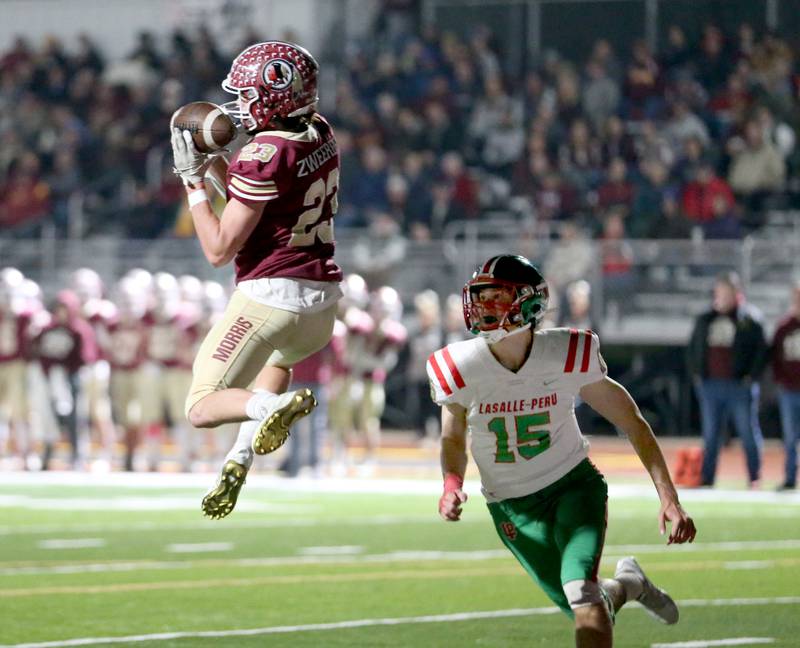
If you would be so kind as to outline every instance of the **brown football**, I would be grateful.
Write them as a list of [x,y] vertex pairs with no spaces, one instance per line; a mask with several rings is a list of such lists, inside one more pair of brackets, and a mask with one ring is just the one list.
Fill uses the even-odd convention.
[[228,115],[224,113],[220,107],[210,102],[192,102],[178,109],[172,116],[170,126],[191,132],[195,144],[199,152],[208,153],[214,152],[224,147],[236,138],[237,134],[236,127]]

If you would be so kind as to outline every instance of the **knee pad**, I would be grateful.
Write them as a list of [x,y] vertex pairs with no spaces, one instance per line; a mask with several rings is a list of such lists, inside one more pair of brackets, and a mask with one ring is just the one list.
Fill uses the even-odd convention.
[[598,582],[586,580],[574,580],[568,582],[563,585],[563,589],[569,604],[572,609],[598,604],[605,604],[605,599],[601,588]]
[[563,589],[571,609],[575,609],[592,605],[602,604],[608,612],[613,625],[615,621],[615,615],[612,603],[607,593],[598,582],[585,580],[573,580],[563,585]]

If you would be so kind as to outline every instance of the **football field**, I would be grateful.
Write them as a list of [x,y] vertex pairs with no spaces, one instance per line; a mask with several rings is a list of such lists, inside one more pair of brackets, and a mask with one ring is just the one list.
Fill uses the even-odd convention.
[[[286,480],[256,475],[247,483],[235,512],[224,521],[205,521],[198,504],[213,475],[114,474],[91,478],[77,473],[42,475],[8,474],[0,477],[0,645],[5,646],[182,646],[572,646],[571,622],[554,608],[497,539],[476,483],[467,483],[471,498],[460,523],[444,524],[435,513],[440,484],[431,480]],[[666,547],[656,528],[657,503],[648,486],[611,480],[610,522],[601,574],[612,575],[617,558],[634,553],[652,580],[669,591],[681,606],[680,624],[669,628],[652,620],[636,603],[618,614],[615,646],[800,646],[800,495],[695,490],[683,494],[684,503],[698,522],[698,540],[692,546]]]

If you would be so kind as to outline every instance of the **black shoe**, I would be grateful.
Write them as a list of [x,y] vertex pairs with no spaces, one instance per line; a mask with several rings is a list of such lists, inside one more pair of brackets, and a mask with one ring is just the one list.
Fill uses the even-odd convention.
[[796,489],[796,483],[792,482],[785,482],[776,487],[776,492],[784,492],[794,490]]

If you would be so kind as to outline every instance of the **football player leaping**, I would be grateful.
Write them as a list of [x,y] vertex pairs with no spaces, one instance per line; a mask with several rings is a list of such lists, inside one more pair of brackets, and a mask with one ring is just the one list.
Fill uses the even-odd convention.
[[237,287],[225,312],[206,337],[194,361],[192,385],[186,403],[187,418],[195,427],[212,427],[228,422],[243,422],[234,446],[227,456],[217,485],[208,492],[201,505],[205,515],[218,519],[231,513],[254,455],[270,453],[285,443],[291,423],[310,412],[317,402],[309,389],[289,391],[292,365],[325,346],[331,337],[342,275],[334,260],[333,217],[336,212],[339,162],[337,145],[329,123],[316,112],[318,64],[306,50],[289,42],[271,41],[250,46],[237,56],[222,87],[238,97],[232,112],[252,139],[233,158],[227,170],[227,204],[220,219],[211,209],[202,180],[212,158],[197,152],[188,131],[173,130],[172,141],[176,171],[184,181],[197,234],[206,258],[217,268],[235,259]]
[[632,557],[619,560],[614,579],[597,579],[606,528],[607,486],[604,478],[588,458],[588,444],[577,426],[573,403],[577,395],[626,434],[652,479],[660,499],[659,524],[662,535],[671,521],[668,543],[692,542],[696,532],[692,519],[682,509],[661,452],[651,430],[627,390],[607,376],[597,335],[588,330],[563,329],[535,330],[547,310],[548,288],[540,272],[524,257],[503,255],[491,258],[477,270],[463,290],[464,315],[468,330],[480,337],[448,345],[430,356],[427,366],[434,400],[442,406],[442,466],[445,488],[438,507],[444,520],[458,521],[467,495],[462,490],[467,459],[466,434],[471,431],[471,451],[480,472],[483,493],[500,538],[546,593],[574,621],[577,648],[611,647],[614,615],[625,602],[636,599],[654,616],[668,625],[678,621],[678,609],[670,597],[652,584]]

